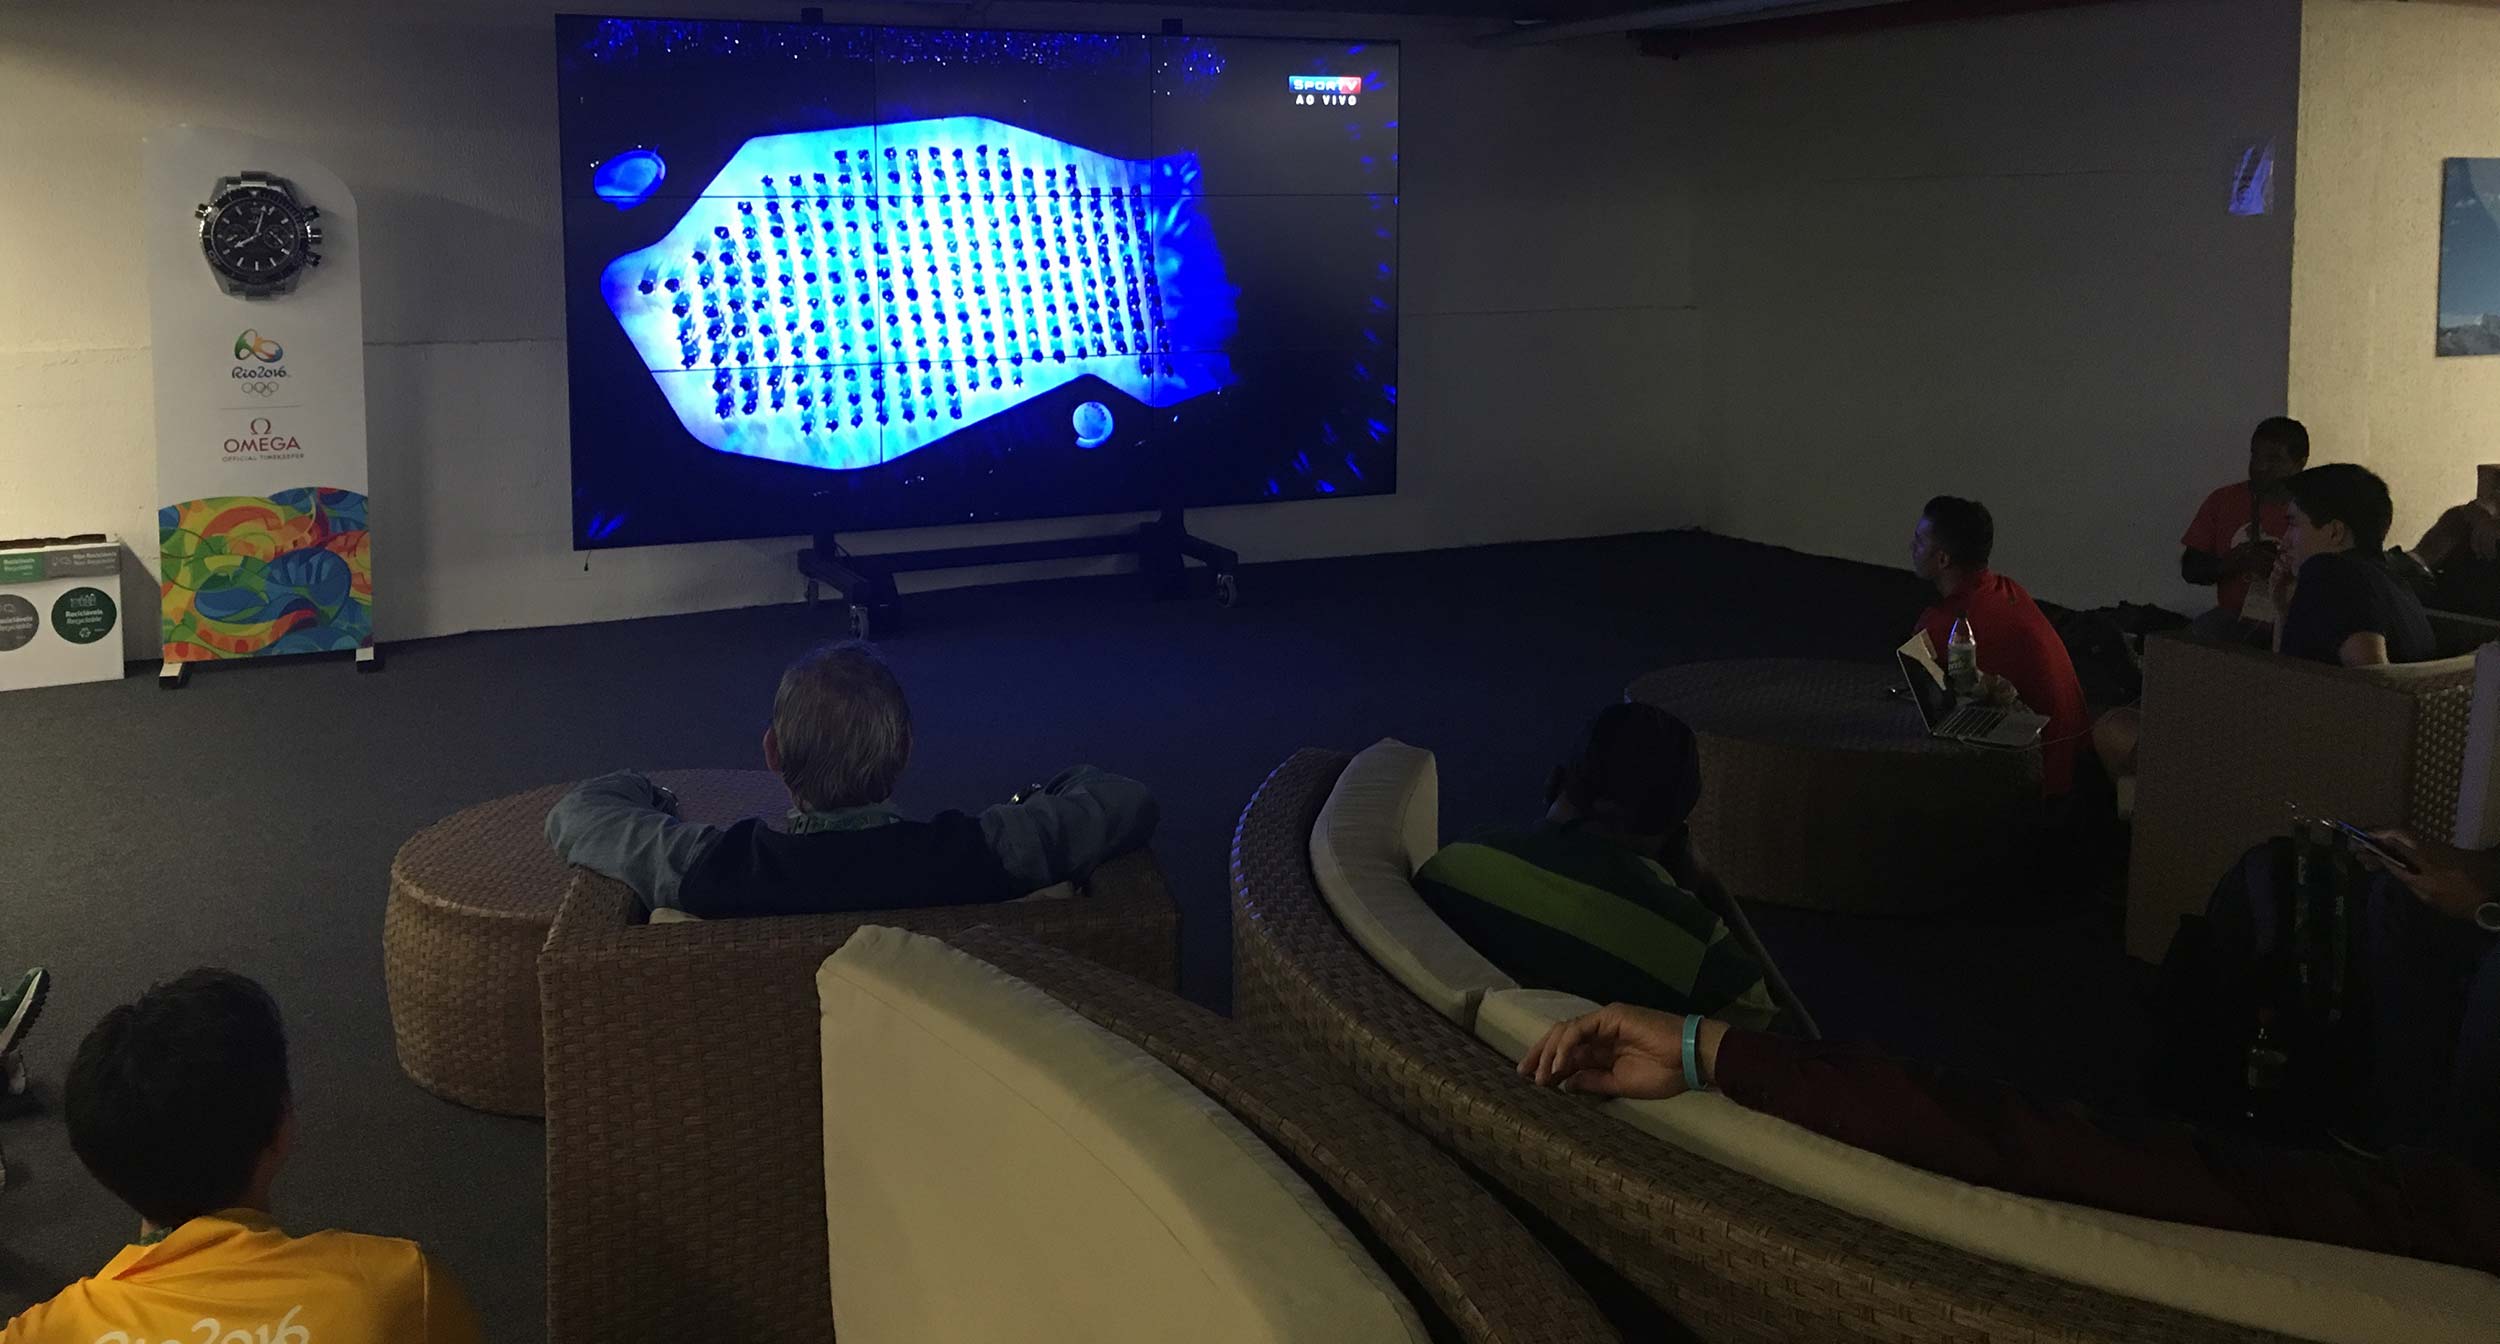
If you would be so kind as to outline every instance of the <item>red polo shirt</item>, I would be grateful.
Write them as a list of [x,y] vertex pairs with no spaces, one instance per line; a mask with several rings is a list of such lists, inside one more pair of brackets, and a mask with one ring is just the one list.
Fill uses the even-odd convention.
[[1955,595],[1926,610],[1919,623],[1940,653],[1945,650],[1954,621],[1967,616],[1972,626],[1981,671],[2003,676],[2012,683],[2025,705],[2049,719],[2042,737],[2044,793],[2061,796],[2071,788],[2075,754],[2090,730],[2082,689],[2065,646],[2049,621],[2021,585],[1991,571],[1981,570]]
[[[2182,546],[2220,559],[2237,546],[2261,536],[2280,542],[2289,525],[2289,504],[2280,500],[2258,506],[2249,482],[2241,481],[2215,489],[2205,500],[2182,539]],[[2251,576],[2241,575],[2224,579],[2216,585],[2217,605],[2239,615],[2252,583]]]

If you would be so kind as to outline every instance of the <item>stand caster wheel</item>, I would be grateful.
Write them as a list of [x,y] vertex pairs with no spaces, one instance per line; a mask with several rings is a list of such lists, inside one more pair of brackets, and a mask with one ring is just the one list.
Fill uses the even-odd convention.
[[1239,601],[1239,591],[1235,575],[1229,572],[1217,574],[1215,581],[1215,595],[1218,605],[1227,608],[1237,607]]
[[870,638],[872,625],[870,609],[860,605],[852,605],[848,611],[848,628],[851,638],[864,640]]

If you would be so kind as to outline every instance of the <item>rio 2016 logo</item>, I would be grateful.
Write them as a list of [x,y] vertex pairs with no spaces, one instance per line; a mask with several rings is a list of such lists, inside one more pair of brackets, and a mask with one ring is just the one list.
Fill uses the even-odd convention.
[[[203,1332],[190,1338],[199,1341],[212,1341],[216,1344],[317,1344],[310,1331],[296,1319],[304,1309],[299,1303],[277,1321],[250,1328],[240,1325],[229,1328],[214,1318],[201,1318],[190,1327],[190,1331]],[[92,1344],[149,1344],[146,1340],[132,1336],[128,1331],[116,1329],[97,1336]],[[166,1341],[166,1344],[186,1344],[186,1341]]]
[[278,342],[260,335],[256,330],[246,329],[236,337],[232,352],[235,365],[230,371],[230,377],[239,380],[281,379],[289,375],[284,367],[257,367],[279,365],[284,358],[284,349]]

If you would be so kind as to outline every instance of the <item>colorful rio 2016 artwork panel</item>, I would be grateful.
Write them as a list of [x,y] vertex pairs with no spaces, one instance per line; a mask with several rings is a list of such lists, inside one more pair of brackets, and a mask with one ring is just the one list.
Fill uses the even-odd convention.
[[305,487],[261,497],[217,497],[161,507],[163,656],[172,663],[355,649],[371,644],[372,590],[366,496],[353,491]]

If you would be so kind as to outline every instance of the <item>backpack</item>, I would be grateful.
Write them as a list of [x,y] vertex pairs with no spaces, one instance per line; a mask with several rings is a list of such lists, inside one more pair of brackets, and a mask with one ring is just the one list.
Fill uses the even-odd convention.
[[[2377,1120],[2367,1084],[2370,1049],[2365,979],[2358,965],[2368,881],[2329,845],[2302,850],[2292,838],[2279,837],[2251,848],[2218,884],[2204,914],[2184,916],[2160,967],[2151,1000],[2154,1046],[2143,1061],[2146,1098],[2163,1110],[2198,1123],[2233,1129],[2248,1129],[2249,1051],[2261,1008],[2274,1013],[2273,1031],[2293,1060],[2283,1096],[2303,1139],[2327,1128],[2367,1134]],[[2288,1138],[2279,1116],[2268,1138]]]

